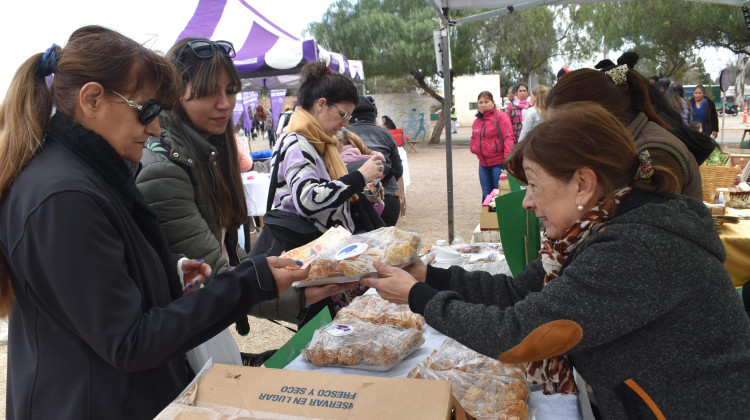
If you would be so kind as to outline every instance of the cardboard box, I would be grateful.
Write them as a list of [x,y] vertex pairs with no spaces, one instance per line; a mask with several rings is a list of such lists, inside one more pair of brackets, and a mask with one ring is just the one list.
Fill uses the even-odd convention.
[[511,192],[510,186],[509,183],[507,176],[503,178],[502,175],[499,180],[498,187],[498,195],[502,195]]
[[483,206],[479,214],[479,223],[481,229],[499,229],[498,221],[496,212],[491,212],[488,206]]
[[310,418],[317,419],[450,419],[453,406],[450,383],[445,381],[377,377],[284,370],[215,364],[198,381],[158,415],[156,420],[257,418],[268,419]]

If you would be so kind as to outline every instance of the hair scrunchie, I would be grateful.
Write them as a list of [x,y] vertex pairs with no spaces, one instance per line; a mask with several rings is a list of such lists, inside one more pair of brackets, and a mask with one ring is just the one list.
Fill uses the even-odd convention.
[[323,72],[324,75],[329,74],[333,74],[333,71],[327,66],[326,66]]
[[634,179],[647,180],[653,176],[654,172],[653,163],[650,157],[650,154],[646,149],[638,154],[638,158],[640,163]]
[[53,43],[51,47],[46,50],[41,59],[40,66],[40,73],[42,77],[48,76],[54,72],[57,64],[56,50],[60,48],[58,45]]
[[628,68],[627,64],[623,64],[605,72],[613,81],[615,85],[619,85],[627,83],[627,74]]

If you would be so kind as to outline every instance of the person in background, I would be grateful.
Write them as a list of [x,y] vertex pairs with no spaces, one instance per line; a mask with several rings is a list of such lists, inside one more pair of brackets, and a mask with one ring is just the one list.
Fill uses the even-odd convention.
[[667,79],[662,79],[653,84],[661,95],[665,95],[670,86],[670,81]]
[[236,147],[238,158],[240,172],[245,172],[249,171],[253,169],[253,159],[252,161],[250,146],[247,140],[241,137],[236,133],[235,134]]
[[273,124],[273,120],[272,113],[268,112],[266,115],[265,126],[267,138],[269,142],[269,149],[273,149],[276,140],[275,135]]
[[406,200],[402,177],[403,173],[403,166],[396,142],[390,132],[383,128],[375,125],[377,110],[366,97],[361,97],[352,114],[352,123],[348,130],[359,136],[364,144],[371,150],[379,152],[385,157],[385,163],[391,167],[391,173],[382,180],[385,190],[384,209],[381,216],[387,226],[395,226],[401,213],[405,213]]
[[680,115],[683,123],[687,126],[690,122],[691,112],[691,106],[689,101],[684,98],[684,89],[682,84],[678,83],[672,83],[666,93],[665,96],[672,109]]
[[477,104],[478,112],[472,126],[472,133],[469,150],[479,158],[479,178],[482,190],[482,201],[497,187],[505,159],[510,153],[514,144],[514,140],[511,122],[507,114],[497,110],[492,94],[488,91],[482,91],[478,96]]
[[638,153],[628,131],[614,115],[593,103],[572,103],[562,107],[527,135],[505,162],[507,171],[528,185],[522,205],[540,218],[546,229],[541,255],[515,277],[465,270],[458,265],[445,269],[426,266],[419,260],[403,270],[376,262],[379,276],[360,279],[363,284],[375,288],[385,300],[408,305],[413,312],[425,315],[426,322],[438,331],[491,358],[510,363],[528,362],[527,381],[542,385],[546,393],[579,393],[573,378],[573,367],[593,390],[598,410],[605,419],[646,418],[704,418],[745,419],[750,413],[746,401],[736,396],[750,394],[750,326],[743,305],[723,264],[726,255],[707,208],[700,201],[672,193],[678,181],[671,170],[650,161],[646,152]]
[[528,85],[522,82],[516,85],[514,89],[515,98],[507,105],[505,113],[510,117],[513,129],[514,142],[518,142],[524,119],[524,111],[532,105],[530,103],[527,99],[529,94]]
[[539,85],[533,89],[529,100],[532,106],[527,109],[524,119],[524,123],[519,138],[519,142],[537,125],[543,121],[544,105],[548,90],[547,86]]
[[507,108],[508,104],[512,103],[515,98],[515,92],[516,86],[514,85],[508,88],[506,96],[503,98],[502,103],[502,110],[507,113]]
[[648,77],[648,79],[649,83],[654,84],[659,81],[659,76],[655,75]]
[[[367,184],[381,179],[385,168],[381,156],[372,156],[356,171],[349,173],[338,151],[338,142],[334,136],[342,127],[347,126],[359,97],[355,85],[347,75],[331,71],[323,62],[316,61],[305,64],[301,72],[302,83],[298,91],[297,105],[284,135],[278,141],[273,151],[271,188],[269,195],[270,207],[264,217],[265,225],[249,255],[277,255],[315,240],[329,229],[339,225],[353,233],[357,231],[356,219],[353,210],[360,206],[357,194],[363,190]],[[325,307],[335,312],[335,306],[346,300],[345,296],[339,293],[357,286],[355,281],[330,291],[338,294],[310,306],[298,325],[303,325]]]
[[691,108],[691,122],[695,121],[701,124],[703,133],[709,135],[715,139],[718,135],[718,116],[714,102],[705,95],[705,89],[703,85],[697,85],[693,92],[693,97],[689,100]]
[[[373,155],[378,155],[385,159],[380,152],[370,150],[357,135],[350,130],[344,129],[335,135],[339,143],[339,152],[349,172],[355,171]],[[384,189],[381,182],[374,182],[365,187],[364,193],[379,215],[384,211]],[[390,166],[386,162],[384,172],[384,178],[387,177],[391,170]]]
[[391,118],[386,115],[385,115],[381,117],[383,127],[390,130],[392,129],[396,129],[397,128],[395,124],[392,120]]
[[[163,112],[159,117],[161,135],[150,140],[141,160],[142,167],[136,179],[136,184],[158,218],[172,252],[203,260],[216,274],[230,271],[250,258],[239,244],[238,230],[249,218],[240,171],[237,145],[233,131],[232,113],[241,81],[232,61],[235,53],[231,43],[198,38],[187,38],[177,42],[167,53],[167,57],[177,70],[184,87],[184,95],[171,112]],[[292,288],[278,300],[268,301],[253,309],[253,313],[267,318],[296,322],[305,315],[305,306],[328,296],[327,289],[302,289]],[[233,347],[223,358],[216,354],[210,354],[216,363],[235,364],[243,363],[236,343]],[[242,335],[248,334],[247,312],[238,318],[237,330]],[[231,332],[222,332],[231,339]]]
[[278,124],[276,131],[276,139],[282,136],[284,128],[288,125],[290,119],[293,112],[293,107],[289,105],[284,105],[284,111],[281,115],[279,119]]
[[590,101],[601,105],[616,116],[629,130],[639,151],[648,150],[653,161],[659,165],[667,167],[678,176],[680,183],[675,192],[702,199],[702,184],[697,162],[694,156],[683,142],[668,131],[669,125],[665,123],[652,107],[646,83],[639,74],[624,64],[604,72],[591,69],[581,69],[570,72],[564,77],[549,91],[545,102],[547,118],[554,113],[557,107],[571,102]]
[[261,134],[261,138],[265,138],[265,128],[266,114],[264,109],[262,105],[258,104],[255,110],[254,118],[254,128]]
[[[85,26],[73,32],[64,48],[53,45],[46,52],[33,55],[17,70],[0,110],[0,218],[0,319],[11,313],[8,345],[7,418],[122,419],[152,419],[187,386],[189,379],[185,352],[221,332],[255,304],[285,291],[295,279],[305,279],[306,271],[286,268],[297,267],[293,260],[259,257],[243,262],[234,272],[214,273],[204,287],[200,287],[212,272],[208,264],[171,255],[157,218],[133,182],[148,137],[161,135],[157,115],[178,103],[183,92],[178,74],[164,57],[114,31],[97,26]],[[49,87],[45,78],[55,75]]]
[[450,114],[451,125],[452,127],[453,133],[457,133],[457,115],[455,105],[453,105],[450,110],[451,116]]

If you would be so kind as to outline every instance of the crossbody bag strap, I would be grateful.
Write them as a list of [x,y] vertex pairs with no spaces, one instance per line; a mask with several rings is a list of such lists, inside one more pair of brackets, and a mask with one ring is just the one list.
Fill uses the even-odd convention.
[[494,114],[494,121],[499,140],[500,140],[500,143],[501,147],[499,151],[498,149],[497,142],[495,143],[496,149],[496,151],[501,152],[503,151],[504,147],[504,145],[501,133],[499,129],[498,121],[497,116],[497,110]]

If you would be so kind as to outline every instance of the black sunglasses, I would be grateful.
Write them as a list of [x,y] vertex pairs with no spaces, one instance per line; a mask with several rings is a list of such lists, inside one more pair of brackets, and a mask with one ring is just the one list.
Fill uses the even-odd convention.
[[125,98],[124,96],[113,90],[108,89],[109,92],[113,93],[123,99],[128,106],[139,111],[138,119],[141,124],[146,125],[150,124],[159,114],[163,107],[154,100],[148,100],[144,105],[140,105],[133,101]]
[[192,40],[194,41],[188,41],[179,51],[176,55],[178,58],[182,57],[188,47],[192,50],[196,57],[206,59],[213,57],[214,54],[214,50],[218,50],[220,53],[229,58],[234,58],[236,54],[232,43],[228,41]]

